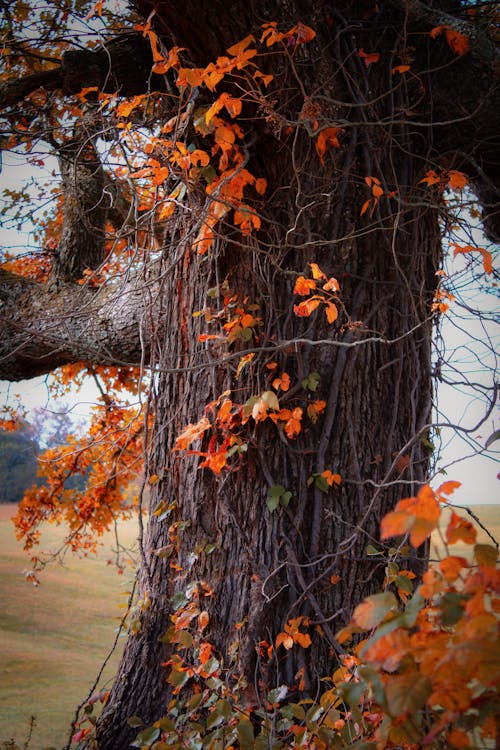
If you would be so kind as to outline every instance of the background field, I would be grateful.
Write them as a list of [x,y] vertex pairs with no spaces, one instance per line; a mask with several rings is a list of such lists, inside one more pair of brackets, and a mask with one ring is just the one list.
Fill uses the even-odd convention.
[[[76,708],[87,695],[96,675],[114,640],[117,627],[128,598],[125,592],[130,590],[133,571],[125,569],[124,575],[118,575],[116,567],[107,565],[107,560],[113,557],[114,534],[104,537],[104,546],[97,557],[80,560],[68,555],[64,566],[53,564],[42,573],[42,583],[37,589],[24,580],[23,571],[29,567],[29,561],[15,537],[10,519],[16,509],[16,505],[0,505],[0,744],[14,736],[18,742],[24,741],[28,730],[30,716],[34,715],[38,721],[29,750],[40,750],[51,745],[59,750],[66,744],[69,728]],[[122,524],[120,534],[121,542],[132,545],[137,535],[135,523]],[[54,548],[63,535],[61,529],[50,527],[45,536],[44,548]],[[110,681],[115,671],[119,655],[118,651],[113,656],[103,676],[103,684]]]
[[[113,641],[117,624],[123,612],[120,606],[128,599],[124,592],[130,589],[131,572],[120,577],[106,562],[112,555],[113,536],[106,537],[103,549],[97,558],[80,560],[68,558],[65,567],[53,565],[42,574],[42,586],[35,588],[24,581],[22,572],[27,566],[27,560],[14,536],[10,518],[15,511],[15,505],[0,506],[0,743],[14,736],[19,742],[25,738],[31,714],[36,716],[37,724],[30,750],[40,750],[51,745],[59,750],[66,742],[75,707],[82,701]],[[496,538],[500,540],[500,505],[473,506],[472,510]],[[122,527],[121,538],[130,545],[137,535],[135,524],[129,523]],[[46,536],[46,545],[55,545],[62,536],[61,529],[51,528]],[[115,653],[105,673],[104,682],[111,680],[120,654]],[[453,554],[467,555],[466,545],[454,545]],[[479,541],[487,541],[487,537],[481,533]]]

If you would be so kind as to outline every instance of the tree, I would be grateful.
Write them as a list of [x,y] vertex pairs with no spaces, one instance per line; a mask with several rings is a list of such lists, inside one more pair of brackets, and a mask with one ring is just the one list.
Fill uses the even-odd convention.
[[36,456],[38,452],[38,445],[28,423],[23,423],[13,432],[0,432],[0,475],[2,479],[2,487],[0,495],[0,503],[15,503],[21,500],[26,489],[36,481],[37,471],[37,463]]
[[[48,143],[59,160],[62,188],[55,214],[47,219],[44,249],[27,259],[10,258],[1,273],[2,377],[15,381],[63,367],[85,368],[102,383],[101,428],[115,419],[110,480],[99,479],[98,503],[88,494],[81,524],[108,523],[123,509],[115,488],[128,450],[144,442],[144,472],[151,491],[147,533],[141,541],[140,628],[127,642],[121,666],[97,734],[100,750],[122,749],[135,735],[126,718],[139,714],[146,723],[160,717],[168,699],[164,665],[173,650],[162,638],[175,611],[206,618],[206,634],[222,658],[259,690],[259,682],[292,684],[301,673],[304,692],[314,693],[340,650],[334,631],[349,620],[352,606],[384,583],[385,561],[367,555],[367,544],[378,543],[380,519],[405,495],[415,495],[429,475],[432,450],[432,339],[435,316],[444,312],[451,294],[436,276],[442,263],[442,235],[452,218],[444,193],[473,188],[483,207],[485,226],[492,239],[498,237],[498,58],[488,4],[391,0],[379,6],[375,2],[203,3],[187,0],[181,14],[176,3],[136,0],[137,18],[108,18],[100,45],[64,43],[65,9],[49,9],[39,50],[18,31],[19,7],[7,4],[8,70],[0,97],[9,133],[6,148]],[[255,645],[274,640],[292,618],[310,623],[313,639],[306,658],[302,649],[287,649],[266,671]],[[145,370],[149,375],[143,421],[131,423],[111,394],[120,373],[144,392]],[[457,244],[454,252],[471,254],[491,272],[491,257],[487,249]],[[409,554],[408,566],[418,574],[425,566],[425,553]],[[127,424],[134,437],[118,444]],[[93,13],[107,15],[99,2]]]

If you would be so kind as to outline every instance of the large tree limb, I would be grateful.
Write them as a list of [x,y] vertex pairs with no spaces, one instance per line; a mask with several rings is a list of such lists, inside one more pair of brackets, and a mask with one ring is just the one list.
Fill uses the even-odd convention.
[[129,32],[118,36],[95,50],[71,49],[63,54],[60,66],[19,79],[13,79],[0,86],[0,105],[2,109],[19,104],[27,96],[41,86],[47,91],[62,90],[64,94],[74,94],[87,87],[97,87],[101,92],[114,93],[118,91],[125,97],[145,93],[150,90],[165,90],[165,82],[163,77],[151,73],[153,61],[150,43],[141,33]]
[[[72,284],[53,285],[41,284],[0,269],[0,327],[2,331],[0,342],[0,379],[16,381],[47,373],[62,365],[79,361],[103,365],[138,365],[148,354],[150,335],[149,325],[158,325],[158,306],[147,304],[153,290],[146,288],[141,278],[141,288],[133,282],[97,290]],[[146,311],[155,309],[155,321],[150,321]]]

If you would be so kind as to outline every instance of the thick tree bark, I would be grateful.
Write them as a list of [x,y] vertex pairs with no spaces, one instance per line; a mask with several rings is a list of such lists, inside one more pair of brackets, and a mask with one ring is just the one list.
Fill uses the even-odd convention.
[[[363,596],[382,585],[385,561],[365,554],[368,543],[377,543],[379,519],[403,496],[414,494],[425,480],[429,456],[426,448],[431,407],[431,308],[440,258],[439,206],[433,206],[420,182],[429,164],[467,170],[494,203],[499,168],[485,121],[499,98],[488,48],[471,60],[456,58],[444,42],[427,37],[436,19],[421,3],[387,2],[379,12],[372,3],[210,3],[188,0],[181,15],[177,3],[154,2],[156,31],[165,42],[187,47],[196,64],[207,63],[263,22],[272,18],[291,26],[299,20],[317,29],[317,38],[274,67],[275,82],[260,110],[245,112],[252,129],[248,169],[269,183],[260,234],[248,239],[221,223],[217,250],[206,259],[195,255],[186,229],[163,241],[163,261],[150,271],[151,282],[96,291],[69,283],[46,290],[8,275],[1,278],[1,315],[13,333],[5,339],[1,374],[12,379],[43,372],[67,360],[127,364],[144,360],[156,371],[156,423],[147,470],[161,479],[152,489],[151,508],[167,498],[174,506],[167,521],[150,516],[140,577],[140,591],[151,599],[138,634],[129,638],[109,703],[97,730],[99,750],[125,750],[136,734],[126,723],[131,714],[152,722],[164,713],[168,695],[164,663],[169,649],[159,640],[168,627],[172,594],[201,581],[215,592],[206,604],[211,618],[206,634],[226,663],[235,652],[237,668],[259,692],[259,681],[290,684],[303,667],[307,692],[320,690],[319,678],[332,672],[338,647],[334,634]],[[306,406],[311,399],[324,399],[327,408],[316,424],[304,420],[302,433],[292,442],[272,424],[243,429],[249,452],[220,478],[199,467],[200,458],[171,451],[179,431],[202,416],[205,405],[230,388],[239,403],[269,387],[265,366],[272,360],[292,378],[292,390],[280,396],[281,406]],[[207,305],[206,291],[225,280],[239,299],[258,304],[262,323],[252,365],[235,378],[239,354],[198,342],[205,330],[203,316],[192,316]],[[292,315],[294,282],[314,262],[341,282],[342,312],[335,326],[327,325],[321,310],[306,320]],[[301,615],[322,629],[305,657],[301,648],[277,654],[268,674],[259,661],[255,644],[274,639],[289,618]],[[329,151],[323,168],[315,151],[315,132],[302,124],[318,119],[320,127],[341,127],[341,149]],[[408,33],[415,31],[415,75],[403,80],[391,75],[391,60],[398,66]],[[76,217],[66,214],[67,230],[103,227],[97,199],[82,212],[82,195]],[[272,484],[281,484],[293,493],[288,507],[269,512],[265,499]],[[342,486],[324,493],[308,480],[327,469],[342,474]],[[444,95],[450,70],[462,78],[463,97]],[[103,177],[96,165],[87,174],[86,200]],[[380,179],[384,194],[375,202],[364,179],[370,176]],[[379,52],[386,63],[366,67],[358,51]],[[172,562],[155,553],[171,543],[172,528],[178,530]],[[314,395],[300,386],[301,382],[317,371],[320,385]],[[67,256],[68,275],[73,281],[84,266],[74,267]],[[95,266],[100,262],[100,236],[94,231]],[[145,17],[153,10],[153,2],[136,2]],[[65,244],[87,244],[75,232]],[[418,571],[425,560],[410,559],[407,563]],[[497,215],[490,209],[492,233],[497,231]],[[360,208],[368,197],[373,201],[362,217]],[[473,69],[477,62],[484,74],[479,82]],[[55,311],[48,323],[43,306]]]
[[[206,582],[215,595],[206,605],[211,619],[206,634],[227,663],[236,647],[238,668],[258,692],[260,680],[292,685],[297,671],[303,667],[308,691],[317,692],[320,677],[331,672],[336,662],[335,630],[346,622],[354,603],[383,584],[384,561],[366,557],[366,546],[377,541],[379,520],[402,496],[413,494],[425,479],[428,457],[425,442],[431,407],[430,308],[441,249],[436,211],[420,203],[415,188],[424,157],[405,126],[394,127],[389,147],[375,126],[381,113],[366,114],[367,122],[347,128],[334,171],[320,169],[309,135],[302,134],[291,147],[263,131],[251,165],[256,174],[265,176],[275,197],[264,210],[274,220],[267,225],[263,253],[255,242],[225,243],[209,264],[191,259],[189,246],[165,284],[163,297],[173,329],[162,342],[156,413],[156,440],[150,468],[162,478],[153,491],[152,506],[166,498],[176,500],[177,508],[164,527],[153,518],[145,542],[146,559],[140,585],[154,600],[144,617],[141,632],[129,640],[110,700],[97,732],[101,750],[118,750],[135,736],[122,719],[137,714],[148,723],[164,712],[168,693],[152,681],[162,679],[159,666],[169,652],[157,639],[169,624],[169,599],[192,582]],[[240,402],[265,387],[261,374],[270,358],[298,384],[312,372],[320,373],[320,385],[314,397],[327,401],[325,416],[315,425],[308,424],[293,443],[271,426],[249,438],[249,452],[234,471],[219,478],[197,467],[199,459],[172,453],[175,437],[185,425],[202,417],[203,406],[226,389],[234,389]],[[285,353],[262,351],[255,362],[254,375],[235,379],[233,363],[197,368],[208,359],[197,337],[204,329],[192,314],[206,305],[205,291],[223,278],[240,297],[259,303],[266,342],[297,341]],[[313,261],[342,281],[342,298],[353,325],[344,316],[332,333],[320,313],[305,322],[291,315],[294,279]],[[305,615],[323,630],[306,655],[299,648],[277,656],[270,676],[258,661],[256,643],[273,640],[289,618]],[[358,218],[363,198],[356,175],[387,174],[399,189],[396,211],[385,201],[369,219]],[[374,96],[356,61],[356,43],[345,39],[335,44],[336,60],[349,60],[344,83],[336,82],[335,98]],[[182,528],[173,577],[155,551],[166,546],[171,522]],[[280,483],[293,493],[289,508],[270,513],[265,502],[271,485]],[[340,472],[344,479],[342,487],[324,494],[307,480],[327,469]],[[317,89],[320,70],[309,71],[306,60],[299,75],[306,91]],[[182,374],[165,372],[170,365],[187,369]],[[138,664],[151,665],[152,682]],[[216,545],[211,555],[192,552]],[[335,59],[322,63],[342,71]],[[349,118],[349,109],[337,114]],[[334,587],[329,578],[339,575]]]

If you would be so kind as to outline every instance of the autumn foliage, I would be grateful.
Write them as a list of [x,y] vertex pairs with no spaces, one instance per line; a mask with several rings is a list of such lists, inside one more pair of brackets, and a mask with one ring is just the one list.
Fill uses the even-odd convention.
[[[453,511],[443,530],[439,526],[457,482],[446,481],[436,489],[419,481],[416,495],[401,499],[381,520],[379,537],[365,551],[385,577],[382,589],[360,602],[347,602],[350,622],[327,641],[330,619],[296,612],[255,644],[255,684],[238,667],[246,621],[235,624],[225,656],[209,638],[216,591],[205,579],[195,579],[175,560],[190,520],[178,520],[178,498],[163,496],[150,513],[154,521],[165,524],[167,543],[151,553],[165,561],[175,589],[170,601],[169,626],[160,639],[169,654],[163,666],[170,692],[165,715],[149,726],[140,716],[128,716],[128,725],[138,731],[135,748],[228,750],[356,748],[360,750],[486,747],[500,737],[498,638],[500,611],[500,583],[496,546],[476,543],[476,527]],[[108,222],[105,228],[105,259],[97,268],[85,268],[76,282],[83,289],[111,291],[132,266],[146,277],[160,260],[164,230],[185,241],[184,255],[176,260],[186,273],[192,263],[217,259],[224,231],[231,236],[231,254],[247,241],[266,254],[263,211],[269,191],[267,180],[248,157],[248,113],[265,112],[266,123],[288,138],[294,130],[284,117],[269,114],[273,78],[265,57],[272,54],[295,75],[295,60],[316,37],[315,30],[300,22],[283,31],[275,21],[262,24],[260,36],[248,35],[204,67],[186,67],[183,47],[166,49],[154,30],[154,13],[135,28],[151,47],[154,74],[170,77],[179,111],[167,120],[160,117],[147,135],[144,124],[161,102],[151,92],[125,97],[90,86],[74,95],[72,116],[79,117],[90,103],[113,122],[115,144],[106,147],[115,178],[138,216],[134,245]],[[241,293],[223,272],[195,310],[183,315],[178,336],[186,336],[188,314],[201,327],[194,347],[232,369],[214,385],[212,399],[182,423],[173,417],[177,430],[169,451],[173,463],[181,456],[196,457],[195,472],[222,487],[225,480],[244,472],[249,454],[257,455],[261,433],[298,455],[301,437],[316,433],[337,404],[317,393],[321,374],[282,364],[281,356],[312,344],[308,337],[279,341],[266,324],[262,300]],[[140,367],[91,366],[80,362],[60,368],[53,387],[61,391],[91,376],[101,393],[86,435],[71,436],[66,445],[44,451],[39,460],[42,484],[26,492],[15,519],[16,532],[33,558],[29,579],[36,582],[46,560],[35,552],[43,522],[67,525],[66,547],[84,556],[94,551],[100,535],[121,518],[142,512],[142,494],[157,487],[172,468],[167,461],[150,469],[148,452],[154,421],[149,393],[157,373]],[[351,283],[351,267],[345,257],[342,276],[317,257],[287,274],[288,305],[278,313],[306,326],[315,322],[328,340],[348,350],[361,328],[368,338],[372,329],[352,316],[344,291]],[[388,206],[399,212],[407,199],[391,174],[373,168],[356,175],[351,218],[367,233]],[[321,116],[321,107],[305,97],[296,125],[305,130],[316,170],[326,174],[344,147],[345,128]],[[63,239],[63,207],[59,201],[45,221],[43,254],[5,257],[3,271],[42,283],[50,282],[56,249]],[[444,204],[449,193],[460,197],[468,188],[468,177],[459,169],[425,162],[418,173],[416,202]],[[333,502],[350,482],[365,492],[365,483],[344,475],[343,467],[322,461],[318,468],[301,476],[302,492],[332,500],[329,523],[341,522]],[[284,518],[294,525],[293,500],[298,488],[280,476],[269,475],[259,510],[274,520]],[[405,56],[395,67],[376,49],[360,47],[353,57],[366,76],[384,64],[395,89],[414,73]],[[418,293],[426,327],[439,319],[455,301],[443,270],[429,294]],[[313,684],[305,677],[310,646],[321,640],[329,644],[332,669]],[[469,38],[446,25],[433,28],[426,41],[445,44],[457,58],[468,54]],[[94,703],[107,701],[106,693],[87,704],[73,736],[75,750],[86,749],[94,739]],[[451,254],[479,264],[488,278],[493,274],[492,255],[485,247],[449,242]],[[418,579],[411,568],[419,548],[424,559],[432,536],[441,535],[444,554]],[[146,587],[128,615],[131,637],[138,636],[153,601]],[[301,665],[288,683],[269,688],[290,653],[296,652]],[[406,454],[396,455],[384,483],[410,468]],[[7,143],[11,149],[32,143],[26,124]],[[216,543],[204,542],[192,551],[192,561],[214,554]],[[67,480],[76,474],[87,477],[84,491],[68,488]],[[330,571],[321,586],[336,587],[342,578]],[[468,557],[452,554],[457,542],[471,546]],[[16,428],[15,414],[5,412],[4,429]],[[127,487],[139,478],[138,497],[127,497]],[[384,446],[374,445],[372,465],[378,466]],[[264,592],[259,570],[253,572],[252,584]],[[300,572],[317,562],[290,562]],[[399,361],[397,357],[383,365],[377,362],[377,373]],[[102,14],[102,3],[97,2],[88,17]],[[177,360],[171,372],[190,370]]]
[[[203,581],[190,586],[176,596],[170,627],[162,638],[175,649],[166,665],[173,694],[165,716],[147,728],[139,717],[129,717],[130,726],[139,728],[136,747],[210,748],[217,746],[247,750],[264,747],[321,750],[332,748],[362,748],[366,750],[419,747],[461,749],[493,746],[498,737],[500,665],[498,659],[498,640],[500,625],[500,572],[496,565],[497,546],[476,543],[476,526],[452,510],[445,527],[440,529],[445,554],[428,568],[421,584],[415,585],[415,575],[403,567],[408,545],[420,546],[437,533],[448,498],[460,483],[447,481],[435,491],[424,485],[418,496],[404,500],[382,520],[381,539],[398,538],[398,546],[368,550],[371,555],[385,559],[386,581],[385,591],[369,596],[354,608],[350,624],[338,633],[339,650],[333,660],[338,666],[322,679],[325,688],[320,697],[302,697],[305,686],[300,669],[291,685],[284,684],[265,693],[265,677],[284,650],[301,649],[307,654],[313,631],[321,636],[321,627],[301,616],[288,620],[272,642],[262,641],[257,645],[261,666],[260,687],[267,697],[259,702],[253,686],[235,671],[235,664],[225,663],[204,634],[210,619],[204,603],[215,594]],[[92,728],[85,717],[75,738],[78,742],[92,735]],[[471,548],[466,557],[453,554],[453,545],[460,541]],[[233,633],[232,652],[236,661],[241,622]]]

